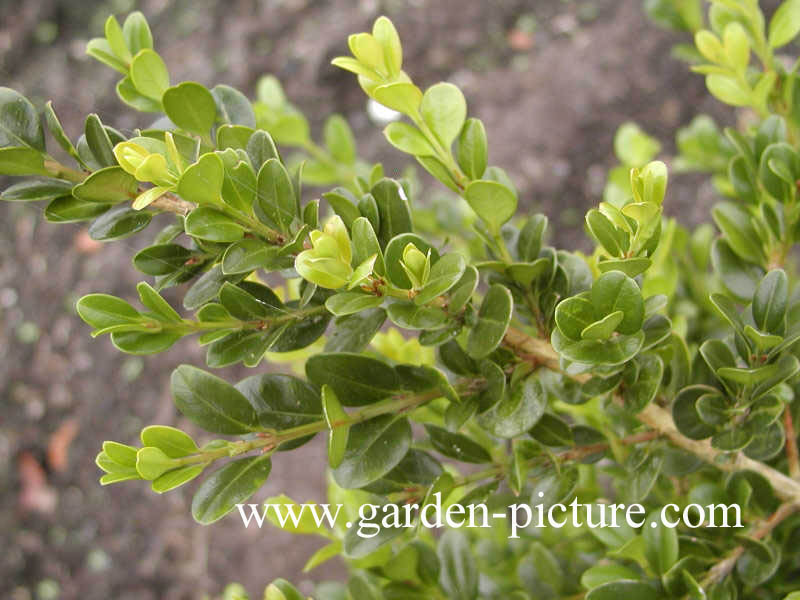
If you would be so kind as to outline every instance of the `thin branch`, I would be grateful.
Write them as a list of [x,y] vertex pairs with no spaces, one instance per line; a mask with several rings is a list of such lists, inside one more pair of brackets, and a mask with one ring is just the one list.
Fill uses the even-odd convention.
[[786,405],[783,415],[784,421],[786,441],[786,445],[785,449],[788,462],[790,476],[794,479],[800,480],[800,454],[798,451],[797,439],[790,406]]
[[[771,485],[776,495],[786,502],[800,504],[800,483],[766,464],[749,458],[743,454],[723,452],[713,448],[708,440],[698,441],[687,438],[679,432],[669,411],[653,401],[636,415],[637,419],[668,438],[675,445],[697,456],[706,462],[726,472],[753,471],[765,477]],[[521,352],[521,356],[530,356],[532,364],[561,372],[559,357],[549,341],[535,338],[513,328],[509,328],[504,341],[507,346]],[[585,374],[572,377],[577,381],[584,382],[590,377]]]
[[[757,525],[749,535],[753,539],[758,540],[763,539],[773,531],[780,523],[799,509],[800,505],[793,502],[787,502],[779,507],[769,518]],[[725,578],[733,569],[737,561],[746,550],[745,546],[741,545],[735,548],[721,561],[713,566],[709,571],[703,580],[700,585],[704,588],[717,582]]]

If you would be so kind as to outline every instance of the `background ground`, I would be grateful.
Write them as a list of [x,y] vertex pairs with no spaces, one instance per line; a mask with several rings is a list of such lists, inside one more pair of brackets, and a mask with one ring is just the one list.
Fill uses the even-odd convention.
[[[0,84],[19,89],[39,105],[52,98],[68,132],[76,137],[87,112],[98,111],[103,121],[125,130],[148,122],[125,108],[112,92],[116,74],[84,57],[85,40],[101,31],[105,16],[138,8],[146,14],[175,81],[193,79],[208,85],[228,82],[252,95],[257,77],[269,71],[284,81],[289,97],[319,124],[329,112],[342,112],[353,125],[363,156],[385,161],[390,175],[402,164],[364,113],[364,97],[351,76],[329,66],[330,57],[346,52],[346,35],[367,29],[378,13],[390,14],[403,37],[407,69],[422,86],[446,79],[464,88],[472,114],[483,119],[489,132],[491,161],[508,169],[528,207],[548,213],[560,243],[585,243],[578,223],[584,210],[599,198],[616,128],[630,118],[661,139],[669,155],[673,132],[698,112],[718,110],[705,94],[702,80],[668,55],[679,36],[662,31],[644,19],[639,0],[451,0],[377,1],[249,0],[143,1],[4,0],[0,2]],[[152,423],[185,425],[174,410],[167,390],[169,373],[180,362],[201,363],[203,353],[188,340],[159,357],[139,359],[117,353],[106,338],[93,341],[73,311],[76,297],[97,290],[131,298],[139,278],[128,258],[145,239],[99,246],[88,239],[83,226],[48,226],[35,206],[1,205],[0,210],[0,554],[0,597],[100,600],[197,598],[199,589],[215,594],[225,581],[241,581],[254,594],[276,575],[302,581],[301,567],[318,542],[284,536],[272,529],[247,532],[234,516],[208,528],[195,525],[189,513],[192,484],[160,498],[136,483],[101,489],[93,459],[105,438],[133,443],[141,426]],[[300,501],[322,499],[325,457],[321,438],[301,450],[277,458],[263,497],[284,491]],[[704,216],[708,207],[691,178],[671,186],[667,210],[688,223]],[[310,574],[316,579],[342,576],[341,564],[331,563]],[[234,381],[245,373],[230,368],[219,374]]]

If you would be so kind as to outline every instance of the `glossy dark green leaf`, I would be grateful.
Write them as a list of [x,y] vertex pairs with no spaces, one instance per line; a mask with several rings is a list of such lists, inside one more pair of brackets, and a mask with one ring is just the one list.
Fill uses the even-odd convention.
[[365,349],[375,335],[379,331],[386,319],[386,312],[382,307],[363,310],[354,314],[343,317],[335,318],[333,331],[328,338],[325,347],[325,352],[347,352],[358,353]]
[[447,315],[439,308],[422,306],[418,306],[412,303],[399,301],[389,305],[387,311],[389,319],[397,326],[405,329],[414,330],[434,330],[443,327],[447,321]]
[[171,379],[171,391],[177,408],[188,418],[206,430],[214,433],[229,434],[243,434],[258,430],[258,415],[246,397],[230,384],[216,376],[188,365],[180,365],[173,373]]
[[54,179],[48,179],[46,180],[27,180],[10,186],[0,193],[0,200],[15,202],[19,202],[40,201],[45,200],[50,201],[71,194],[72,184],[68,182]]
[[622,364],[633,358],[642,348],[645,337],[644,333],[640,331],[633,335],[620,335],[606,341],[590,340],[572,341],[562,335],[559,330],[555,330],[552,335],[551,340],[554,348],[565,358],[571,361],[588,364],[614,366]]
[[193,255],[192,251],[184,247],[177,244],[167,243],[147,247],[136,254],[133,259],[134,266],[143,273],[154,276],[170,274],[184,267]]
[[343,406],[363,406],[397,393],[400,388],[400,381],[394,369],[383,361],[362,355],[342,352],[334,353],[316,354],[306,361],[306,374],[311,381],[319,386],[330,384]]
[[407,420],[393,415],[383,415],[351,427],[346,450],[341,463],[333,472],[334,479],[343,488],[360,488],[382,477],[398,465],[408,451],[411,443],[411,429]]
[[278,255],[281,247],[272,245],[258,238],[244,238],[230,245],[225,252],[222,261],[222,271],[226,274],[233,274],[248,273],[258,269],[272,270],[275,266],[279,266]]
[[194,495],[192,503],[192,515],[197,522],[206,525],[217,521],[233,510],[237,504],[242,503],[255,493],[264,483],[268,477],[271,469],[271,461],[269,455],[263,455],[236,459],[216,471],[202,483]]
[[789,287],[787,275],[782,269],[776,269],[768,272],[756,288],[752,303],[752,312],[756,326],[763,331],[780,334],[783,332],[783,325],[788,302]]
[[426,432],[428,433],[433,448],[445,456],[464,462],[473,463],[482,463],[491,462],[491,457],[484,447],[474,441],[465,435],[450,432],[445,429],[431,425],[425,425]]
[[291,225],[299,217],[293,184],[284,166],[277,159],[269,158],[258,172],[257,185],[257,195],[256,199],[257,205],[268,224],[275,227],[284,232],[288,232]]
[[140,231],[149,225],[153,215],[145,211],[139,211],[123,206],[106,211],[91,224],[88,231],[91,238],[100,241],[123,239]]
[[186,234],[209,241],[222,243],[235,242],[243,238],[244,234],[244,228],[232,218],[217,210],[207,207],[198,207],[191,211],[185,220]]
[[45,152],[45,140],[42,126],[35,107],[29,100],[17,92],[7,87],[0,87],[0,147],[13,146],[24,146],[41,152]]
[[[248,400],[255,410],[261,427],[280,431],[320,420],[323,414],[319,391],[307,382],[293,376],[273,373],[248,377],[236,384],[235,388]],[[288,443],[280,448],[286,449],[297,446],[292,443]]]
[[634,334],[641,329],[644,316],[644,303],[640,289],[632,279],[620,271],[612,271],[602,275],[594,284],[591,291],[591,301],[597,318],[602,318],[616,311],[624,312],[624,317],[616,329],[619,333],[626,335]]
[[475,326],[471,328],[467,342],[467,353],[474,358],[481,358],[490,354],[501,342],[505,334],[511,319],[513,307],[513,301],[511,293],[507,288],[499,284],[493,284],[489,288],[479,309]]
[[511,389],[503,398],[488,411],[479,417],[479,424],[493,435],[504,438],[513,438],[526,432],[535,426],[544,413],[547,403],[547,397],[542,385],[536,375],[532,375],[515,385]]
[[98,165],[104,168],[115,166],[117,161],[114,155],[112,142],[105,128],[99,118],[96,114],[90,114],[87,118],[85,124],[85,140],[94,158]]
[[[376,232],[382,247],[386,246],[391,239],[402,233],[412,232],[412,224],[409,204],[402,187],[397,181],[390,179],[383,179],[372,187],[371,194],[377,206],[379,217],[380,225]],[[387,257],[387,268],[390,263]]]
[[181,338],[183,334],[169,331],[162,331],[153,333],[138,331],[116,331],[111,333],[111,340],[114,346],[119,350],[128,354],[141,355],[156,354],[164,351],[168,349],[177,341]]
[[326,300],[325,305],[328,311],[337,316],[344,316],[353,314],[361,311],[380,306],[385,300],[381,297],[359,291],[349,291],[335,294],[331,296]]

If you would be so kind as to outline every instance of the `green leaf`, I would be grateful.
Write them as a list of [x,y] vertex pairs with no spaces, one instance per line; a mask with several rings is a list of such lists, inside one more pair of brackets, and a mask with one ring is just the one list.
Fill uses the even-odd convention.
[[509,439],[520,435],[535,426],[544,413],[547,403],[547,396],[542,385],[537,376],[532,375],[513,386],[510,392],[506,395],[488,411],[479,417],[479,422],[481,426],[495,436]]
[[272,158],[266,161],[259,171],[257,181],[257,194],[256,201],[258,207],[266,218],[268,224],[277,227],[280,231],[288,232],[295,219],[299,218],[298,207],[292,183],[288,173],[282,164],[276,159]]
[[439,261],[439,251],[422,238],[412,233],[401,233],[391,239],[385,247],[384,262],[386,270],[386,274],[391,282],[397,287],[404,289],[410,289],[412,284],[402,266],[403,253],[408,244],[413,244],[422,254],[427,255],[429,251],[431,255],[431,264],[434,265]]
[[210,204],[218,204],[222,190],[224,175],[224,165],[219,155],[210,152],[200,156],[197,162],[189,166],[183,173],[178,181],[177,192],[184,199],[199,205]]
[[778,8],[775,12],[769,24],[769,33],[768,37],[769,45],[773,48],[777,48],[783,46],[793,40],[800,32],[800,0],[785,0]]
[[430,438],[431,443],[434,449],[445,456],[464,462],[473,463],[477,464],[491,462],[491,457],[484,447],[465,435],[450,432],[445,429],[431,425],[426,424],[425,428]]
[[592,209],[587,212],[585,219],[587,226],[591,235],[611,257],[621,257],[625,255],[629,246],[629,241],[628,236],[624,231],[620,231],[606,216],[596,209]]
[[643,582],[631,580],[620,580],[603,584],[590,590],[586,596],[586,600],[658,600],[663,597],[654,587]]
[[634,363],[637,376],[635,382],[625,386],[623,395],[626,408],[631,412],[636,413],[644,409],[656,396],[660,388],[664,370],[664,366],[661,358],[654,354],[642,354],[636,358]]
[[177,408],[188,418],[209,432],[225,434],[243,434],[259,430],[257,413],[245,397],[238,390],[222,379],[189,365],[180,365],[171,375],[171,391]]
[[87,118],[85,124],[85,140],[94,159],[100,167],[111,167],[117,164],[113,151],[113,145],[106,129],[96,114],[90,114]]
[[179,466],[174,459],[169,458],[161,449],[154,447],[143,447],[137,453],[136,470],[143,479],[152,481],[175,467]]
[[474,560],[468,540],[464,534],[456,530],[448,529],[439,540],[437,546],[437,553],[441,566],[439,583],[449,598],[453,600],[475,600],[478,596],[478,570]]
[[198,476],[204,470],[205,465],[189,465],[176,469],[171,470],[161,475],[151,482],[151,489],[157,493],[164,493],[180,486],[190,481]]
[[308,379],[320,386],[327,384],[333,389],[343,406],[363,406],[395,394],[401,388],[397,374],[393,368],[380,360],[362,355],[342,352],[338,353],[317,354],[309,358],[306,364],[306,372]]
[[403,152],[417,156],[435,156],[435,151],[420,130],[409,124],[400,121],[391,123],[384,128],[383,133],[386,138],[392,146]]
[[597,267],[602,274],[614,270],[623,272],[629,277],[633,278],[645,272],[652,264],[652,259],[643,257],[633,257],[625,259],[618,259],[602,260],[597,263]]
[[149,309],[164,321],[169,322],[177,323],[181,322],[181,317],[172,307],[169,303],[160,296],[158,292],[145,282],[140,282],[137,286],[137,290],[142,304]]
[[138,211],[122,206],[106,212],[93,222],[88,231],[90,237],[95,240],[104,241],[123,239],[144,229],[150,223],[152,216],[150,212]]
[[410,303],[400,301],[389,305],[387,310],[389,318],[395,325],[402,328],[412,330],[425,330],[429,331],[441,328],[446,324],[447,316],[440,308],[432,307],[420,306]]
[[619,159],[624,165],[632,167],[642,167],[656,156],[660,150],[660,145],[658,141],[652,137],[648,136],[639,126],[632,122],[628,122],[620,126],[615,135],[614,142],[614,152]]
[[282,304],[276,295],[267,287],[251,282],[245,282],[237,286],[229,282],[224,282],[221,287],[219,293],[219,301],[235,318],[244,321],[264,319],[284,313]]
[[[418,113],[423,96],[421,90],[416,86],[411,83],[405,82],[398,82],[378,86],[372,92],[374,99],[381,104],[387,107],[407,115],[413,115]],[[336,62],[340,59],[335,59],[334,63],[338,66],[345,66],[340,62]]]
[[142,445],[158,448],[169,458],[180,458],[198,452],[199,448],[191,437],[181,430],[176,428],[167,426],[153,425],[144,428],[141,432]]
[[39,151],[31,148],[23,147],[6,147],[0,149],[0,175],[20,176],[27,175],[43,175],[48,176],[52,174],[44,167],[44,155]]
[[146,97],[160,102],[163,95],[170,85],[169,74],[163,60],[156,52],[149,48],[145,48],[136,53],[130,65],[130,78],[137,91]]
[[506,186],[499,182],[486,180],[475,180],[468,185],[464,193],[464,197],[478,216],[485,221],[490,228],[496,230],[513,216],[517,207],[517,198],[514,192]]
[[536,480],[533,487],[530,502],[536,509],[540,505],[546,510],[558,503],[564,503],[573,497],[578,484],[579,475],[577,466],[572,464],[562,467],[560,471],[550,470]]
[[[284,430],[307,424],[321,419],[323,412],[318,389],[302,379],[293,376],[282,374],[270,373],[248,377],[236,384],[235,389],[239,391],[256,411],[260,427],[265,429]],[[284,444],[280,449],[289,449],[291,443]]]
[[411,443],[411,429],[407,419],[391,415],[383,415],[355,425],[350,428],[346,451],[340,464],[333,472],[333,476],[338,485],[345,488],[360,488],[378,479],[393,469],[402,459],[408,451]]
[[230,245],[224,253],[222,261],[222,271],[226,274],[234,274],[249,273],[258,269],[271,270],[279,264],[277,260],[280,247],[272,245],[258,238],[244,238]]
[[776,269],[768,272],[759,284],[753,297],[752,306],[753,317],[756,325],[760,330],[778,334],[782,333],[788,301],[789,285],[786,273],[781,269]]
[[715,222],[723,233],[731,249],[741,258],[746,261],[761,263],[765,260],[762,242],[753,226],[751,218],[746,211],[739,206],[731,202],[720,202],[713,207],[712,214]]
[[641,330],[632,335],[620,335],[606,341],[590,340],[573,341],[567,338],[556,328],[551,337],[551,341],[555,350],[568,360],[585,364],[613,366],[623,364],[635,356],[641,349],[644,343],[645,335]]
[[127,65],[116,57],[110,45],[106,39],[102,38],[93,38],[87,44],[85,53],[102,63],[118,71],[124,75],[128,75],[128,69]]
[[455,284],[459,282],[466,268],[466,262],[460,254],[455,253],[451,253],[442,257],[432,266],[427,283],[420,289],[418,294],[414,298],[415,304],[420,305],[426,304],[451,289]]
[[467,265],[461,279],[448,291],[448,312],[451,314],[456,314],[464,308],[471,299],[474,292],[477,287],[479,277],[477,269],[471,265]]
[[357,353],[362,351],[370,342],[376,333],[380,330],[386,319],[386,311],[381,308],[374,308],[359,311],[360,312],[335,319],[333,332],[329,336],[325,345],[325,352],[346,352]]
[[582,293],[565,299],[556,306],[555,317],[556,324],[563,335],[572,340],[579,341],[582,337],[582,332],[593,324],[595,320],[594,311],[591,300],[591,296],[589,292]]
[[[386,247],[390,240],[400,234],[409,232],[413,230],[410,208],[401,185],[395,180],[384,178],[379,181],[372,187],[371,192],[378,209],[380,225],[376,233],[382,247]],[[422,247],[418,246],[420,250],[425,251]]]
[[697,440],[708,438],[714,433],[715,429],[703,422],[698,413],[696,407],[699,398],[707,394],[719,394],[719,390],[710,386],[700,385],[694,385],[682,389],[675,398],[672,409],[672,415],[679,432],[690,439]]
[[242,239],[244,235],[244,227],[225,214],[212,208],[200,206],[191,211],[185,220],[186,233],[191,236],[210,241],[224,243],[235,242]]
[[760,281],[764,275],[764,269],[748,261],[755,259],[755,255],[745,260],[734,253],[727,241],[723,239],[718,239],[713,242],[711,256],[714,269],[720,276],[725,287],[738,301],[747,302],[751,300]]
[[132,200],[136,197],[138,189],[138,183],[134,177],[125,171],[119,166],[111,166],[96,171],[91,174],[82,182],[72,189],[72,195],[81,200],[106,204],[112,204]]
[[326,120],[323,131],[324,138],[326,147],[335,160],[341,163],[348,164],[354,164],[356,157],[356,150],[352,132],[344,118],[339,115],[333,115]]
[[488,144],[485,129],[481,120],[471,118],[466,120],[459,135],[456,155],[457,161],[463,172],[471,179],[480,179],[486,170],[488,162]]
[[167,243],[147,247],[136,254],[133,259],[134,266],[143,273],[154,276],[167,275],[183,268],[193,255],[193,252],[184,247],[177,244]]
[[511,320],[513,305],[512,295],[507,288],[499,284],[493,284],[489,288],[479,310],[475,326],[470,330],[467,342],[467,353],[474,358],[482,358],[489,355],[502,341]]
[[254,129],[257,125],[254,110],[252,105],[246,96],[236,89],[227,85],[222,84],[218,84],[210,91],[216,103],[216,112],[222,122]]
[[587,589],[592,589],[603,584],[623,579],[637,579],[638,573],[632,569],[615,563],[597,564],[584,571],[581,577],[581,585]]
[[140,322],[140,313],[124,300],[110,295],[102,294],[91,294],[82,297],[77,303],[76,307],[78,315],[87,323],[96,329],[103,329],[117,325],[135,323]]
[[264,483],[268,477],[271,469],[271,461],[269,455],[261,455],[234,460],[216,471],[207,479],[203,482],[194,495],[192,503],[192,515],[197,522],[207,525],[219,520],[234,509],[238,503],[242,503],[255,493]]
[[340,466],[343,461],[348,442],[350,426],[344,423],[348,418],[333,390],[329,385],[322,386],[322,405],[325,419],[329,429],[328,454],[329,465],[333,470]]
[[622,321],[625,314],[621,311],[615,311],[603,318],[591,324],[581,331],[581,338],[586,339],[605,340],[611,337],[615,330]]
[[619,333],[629,335],[638,332],[642,327],[644,316],[644,303],[641,292],[634,280],[619,271],[612,271],[602,275],[594,284],[591,291],[591,301],[597,318],[602,318],[619,310],[624,313],[624,317],[616,328]]
[[14,90],[6,87],[0,87],[0,147],[15,146],[20,146],[41,152],[45,152],[45,140],[42,126],[35,107],[29,100]]
[[430,128],[445,149],[449,149],[452,143],[460,133],[466,119],[467,109],[466,101],[460,89],[451,83],[438,83],[428,88],[423,96],[420,107],[420,112],[423,119]]
[[207,136],[216,119],[217,111],[215,100],[210,91],[201,84],[189,81],[181,83],[165,90],[161,99],[166,114],[175,125],[183,130],[203,136]]
[[145,48],[152,48],[153,44],[152,36],[146,19],[140,11],[134,11],[129,14],[123,24],[123,35],[127,46],[132,54],[134,54]]
[[329,312],[337,316],[341,316],[350,315],[368,309],[380,306],[384,300],[382,297],[364,293],[360,291],[349,291],[335,294],[326,300],[325,305]]
[[68,182],[52,179],[43,181],[37,180],[27,180],[10,186],[3,191],[0,195],[0,200],[15,202],[19,202],[40,201],[44,200],[51,201],[57,198],[71,194],[72,184]]
[[677,529],[664,526],[655,515],[650,515],[641,531],[645,544],[645,554],[653,570],[660,575],[666,573],[679,559],[679,543]]
[[160,100],[154,100],[140,93],[135,86],[130,76],[127,75],[127,68],[123,71],[126,76],[117,83],[116,90],[118,97],[124,102],[138,111],[147,112],[162,112]]
[[362,216],[357,207],[357,201],[355,197],[350,191],[345,188],[337,187],[331,191],[322,194],[322,196],[328,203],[336,214],[340,216],[347,227],[351,228],[354,221]]

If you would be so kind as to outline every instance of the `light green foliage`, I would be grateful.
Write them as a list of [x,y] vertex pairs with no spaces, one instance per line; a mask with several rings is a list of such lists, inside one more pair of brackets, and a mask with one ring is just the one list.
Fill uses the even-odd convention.
[[[133,257],[133,266],[152,280],[137,285],[138,302],[99,293],[81,297],[76,310],[95,336],[108,334],[115,348],[130,354],[157,354],[193,335],[206,350],[207,367],[292,362],[291,376],[271,366],[234,384],[191,364],[174,369],[170,389],[176,409],[196,427],[196,436],[170,426],[145,426],[137,446],[107,441],[96,459],[103,485],[141,479],[161,494],[199,477],[191,512],[202,525],[222,519],[255,494],[269,477],[272,462],[320,434],[328,437],[327,465],[311,465],[320,477],[330,468],[329,498],[357,525],[357,506],[369,501],[389,510],[439,497],[445,507],[487,502],[494,512],[520,501],[548,507],[569,502],[641,502],[650,513],[643,527],[592,529],[583,524],[523,531],[510,541],[505,523],[431,536],[423,527],[382,527],[378,536],[364,539],[342,525],[318,528],[308,515],[279,527],[325,539],[305,570],[341,554],[351,570],[347,583],[318,585],[314,598],[663,599],[795,598],[798,518],[789,516],[800,497],[796,428],[799,371],[800,309],[792,251],[800,233],[800,63],[786,60],[800,31],[798,2],[786,0],[767,18],[755,0],[712,0],[706,20],[698,0],[646,0],[645,9],[659,24],[694,33],[694,49],[682,48],[718,100],[751,112],[743,127],[721,130],[709,117],[699,116],[679,130],[672,172],[708,172],[718,193],[709,222],[691,230],[663,214],[669,203],[667,164],[656,159],[663,145],[632,122],[621,125],[612,148],[620,164],[610,172],[602,200],[586,212],[585,229],[596,247],[590,257],[549,245],[547,217],[525,212],[510,177],[491,162],[487,134],[456,84],[417,85],[404,70],[401,40],[389,18],[377,18],[372,31],[349,36],[349,55],[332,63],[354,74],[366,95],[403,115],[383,130],[387,141],[427,170],[443,187],[449,224],[424,205],[414,176],[398,177],[360,159],[352,130],[338,114],[326,119],[319,144],[310,135],[309,121],[287,98],[275,77],[261,78],[253,101],[229,86],[172,81],[141,13],[106,21],[104,37],[90,40],[86,52],[121,74],[117,96],[134,109],[166,116],[129,137],[89,114],[81,138],[72,143],[49,102],[43,113],[17,92],[0,87],[0,174],[19,177],[0,197],[11,202],[46,202],[45,217],[52,222],[90,221],[89,236],[105,242],[141,233],[158,213],[172,213],[175,218]],[[665,528],[652,518],[662,505],[719,502],[721,497],[740,503],[745,529]],[[301,600],[297,588],[280,578],[266,587],[266,600]],[[47,153],[46,133],[76,164],[66,166]],[[172,307],[161,290],[186,283],[181,308]],[[226,587],[223,598],[245,600],[248,594],[236,584]],[[297,507],[301,503],[281,494],[269,500]]]

